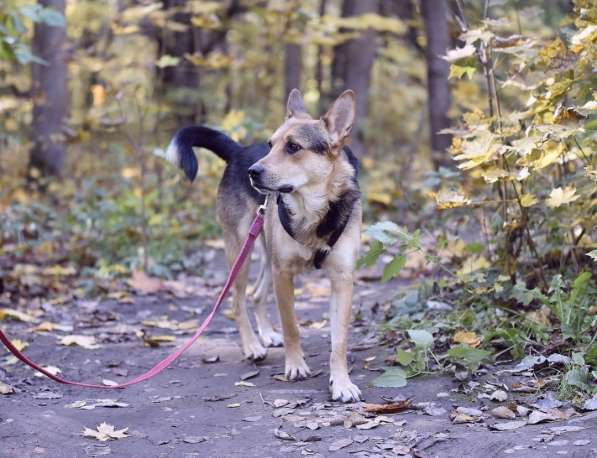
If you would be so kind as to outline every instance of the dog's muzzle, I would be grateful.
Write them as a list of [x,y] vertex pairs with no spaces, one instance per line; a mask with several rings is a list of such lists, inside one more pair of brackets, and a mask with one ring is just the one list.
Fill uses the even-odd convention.
[[294,187],[290,185],[285,185],[281,186],[276,189],[273,189],[264,185],[262,182],[262,178],[266,169],[260,163],[255,163],[248,169],[248,173],[250,180],[252,186],[258,191],[263,194],[269,191],[284,193],[289,193],[293,191]]

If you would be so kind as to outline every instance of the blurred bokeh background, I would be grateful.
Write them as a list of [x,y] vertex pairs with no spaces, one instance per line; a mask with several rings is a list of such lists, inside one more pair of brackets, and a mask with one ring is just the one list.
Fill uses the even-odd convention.
[[[0,263],[5,291],[42,294],[48,286],[57,290],[64,276],[111,279],[141,268],[163,277],[193,267],[193,253],[219,233],[214,217],[214,198],[223,163],[208,153],[201,153],[199,178],[193,185],[160,157],[172,134],[182,126],[200,122],[219,128],[245,144],[265,139],[283,119],[286,95],[293,86],[302,89],[310,112],[321,115],[339,92],[350,87],[358,93],[358,120],[352,145],[362,162],[366,222],[390,219],[411,230],[423,230],[432,246],[450,247],[459,263],[471,255],[479,268],[491,267],[515,281],[518,270],[529,285],[547,285],[545,269],[581,271],[590,259],[585,254],[594,243],[595,162],[593,158],[594,124],[595,7],[589,1],[547,0],[436,1],[394,0],[227,0],[217,1],[83,0],[3,1],[0,11]],[[97,288],[97,282],[78,283],[85,290]],[[483,246],[464,249],[472,241]]]

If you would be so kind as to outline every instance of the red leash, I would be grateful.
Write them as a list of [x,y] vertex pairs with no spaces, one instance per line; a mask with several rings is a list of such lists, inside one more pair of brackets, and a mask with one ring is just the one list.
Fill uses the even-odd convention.
[[231,269],[227,279],[210,313],[205,319],[195,333],[187,342],[148,371],[129,381],[120,384],[108,386],[71,381],[57,376],[51,373],[21,353],[0,329],[0,340],[11,353],[24,363],[53,380],[59,383],[88,388],[113,389],[118,388],[123,388],[140,383],[153,377],[159,374],[169,366],[185,352],[189,347],[195,343],[209,325],[223,301],[225,297],[235,280],[245,261],[251,252],[256,239],[259,235],[263,227],[265,209],[267,204],[267,197],[266,202],[259,208],[256,216],[250,228],[249,233]]

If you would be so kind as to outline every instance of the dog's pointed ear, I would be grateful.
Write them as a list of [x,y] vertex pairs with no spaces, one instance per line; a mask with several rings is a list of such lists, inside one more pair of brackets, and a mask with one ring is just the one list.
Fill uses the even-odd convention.
[[297,89],[295,88],[290,91],[287,102],[287,106],[286,119],[302,114],[306,114],[306,110],[302,93]]
[[354,123],[356,110],[355,97],[355,93],[351,90],[346,90],[339,96],[328,111],[322,118],[332,141],[332,147],[336,148],[343,145],[350,135]]

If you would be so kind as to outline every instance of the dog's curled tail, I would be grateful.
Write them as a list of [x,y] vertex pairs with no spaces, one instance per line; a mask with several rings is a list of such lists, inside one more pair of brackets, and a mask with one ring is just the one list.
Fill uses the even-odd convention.
[[192,147],[202,147],[210,150],[218,156],[228,163],[231,159],[233,155],[238,153],[242,148],[242,146],[226,135],[219,131],[203,126],[190,126],[181,129],[174,135],[166,151],[166,159],[182,169],[191,182],[194,180],[197,174],[198,168],[198,162]]

